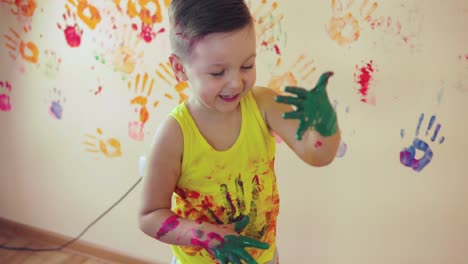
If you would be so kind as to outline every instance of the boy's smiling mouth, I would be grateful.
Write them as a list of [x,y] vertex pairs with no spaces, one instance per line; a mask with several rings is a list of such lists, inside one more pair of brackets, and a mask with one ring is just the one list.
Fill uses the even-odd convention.
[[219,95],[219,96],[223,101],[228,102],[232,102],[236,100],[239,96],[239,94],[234,94],[236,95]]

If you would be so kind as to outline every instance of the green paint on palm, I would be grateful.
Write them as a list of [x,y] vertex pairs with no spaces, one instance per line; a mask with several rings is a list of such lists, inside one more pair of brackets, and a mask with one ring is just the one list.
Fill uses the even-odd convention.
[[296,139],[301,140],[304,133],[310,128],[314,128],[321,136],[332,136],[337,130],[337,120],[336,113],[330,102],[326,89],[328,83],[328,79],[333,75],[333,72],[324,72],[321,76],[315,87],[309,91],[299,87],[293,87],[289,86],[285,88],[285,91],[297,95],[295,96],[276,96],[276,102],[288,104],[295,106],[296,110],[291,112],[283,113],[283,118],[288,119],[299,119],[299,127],[296,133]]

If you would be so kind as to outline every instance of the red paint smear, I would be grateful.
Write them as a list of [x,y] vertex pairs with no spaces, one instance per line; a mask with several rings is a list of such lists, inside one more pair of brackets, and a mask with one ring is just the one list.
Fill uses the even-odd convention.
[[138,28],[137,24],[134,23],[131,25],[133,30],[138,30]]
[[219,234],[212,232],[211,232],[207,234],[208,238],[209,239],[204,240],[200,240],[193,238],[191,239],[191,243],[196,246],[198,246],[210,251],[211,253],[210,245],[211,241],[215,240],[219,241],[219,243],[218,247],[222,247],[224,244],[224,240]]
[[314,146],[315,147],[317,148],[322,146],[324,144],[320,141],[317,141]]
[[253,184],[256,185],[259,191],[260,192],[261,192],[261,188],[259,179],[258,175],[255,175],[252,181]]
[[366,97],[368,94],[370,81],[372,78],[372,74],[374,70],[372,63],[374,63],[371,61],[364,66],[358,69],[360,73],[356,80],[358,84],[362,87],[358,90],[362,97],[364,97],[360,100],[367,103],[367,99]]
[[94,92],[94,95],[98,95],[102,90],[102,86],[99,86],[97,91]]
[[281,53],[279,48],[275,43],[274,48],[277,55],[281,55]]
[[175,192],[182,198],[184,199],[191,198],[198,199],[200,197],[200,193],[199,193],[195,191],[188,190],[184,190],[180,188],[176,188]]
[[162,225],[155,237],[155,238],[159,240],[160,238],[176,228],[180,223],[177,219],[180,217],[177,215],[173,215],[166,219],[166,220]]
[[261,46],[266,46],[269,44],[265,41],[262,41]]

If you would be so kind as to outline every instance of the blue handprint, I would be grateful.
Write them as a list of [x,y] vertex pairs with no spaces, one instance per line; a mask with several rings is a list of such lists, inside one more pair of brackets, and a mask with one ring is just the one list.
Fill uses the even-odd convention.
[[[429,145],[424,141],[418,138],[421,126],[424,119],[424,114],[421,114],[418,122],[414,139],[412,145],[400,151],[400,161],[404,166],[409,167],[418,172],[428,165],[432,159],[433,153]],[[428,126],[425,132],[425,136],[427,136],[431,130],[435,122],[436,118],[434,114],[430,119]],[[439,132],[441,125],[437,124],[433,133],[432,137],[430,138],[431,142],[435,141]],[[419,159],[416,159],[416,150],[419,150],[423,152],[423,156]],[[445,139],[443,136],[439,140],[439,144],[443,143]],[[401,133],[401,137],[404,138],[404,131],[402,128]]]

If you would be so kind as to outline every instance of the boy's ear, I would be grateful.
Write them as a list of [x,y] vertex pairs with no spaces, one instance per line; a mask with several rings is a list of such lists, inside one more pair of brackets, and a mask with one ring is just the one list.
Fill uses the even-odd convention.
[[186,75],[184,66],[181,60],[177,55],[173,54],[172,53],[169,57],[169,61],[175,74],[177,81],[186,81],[188,80],[187,75]]

